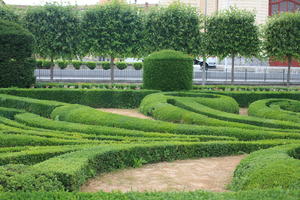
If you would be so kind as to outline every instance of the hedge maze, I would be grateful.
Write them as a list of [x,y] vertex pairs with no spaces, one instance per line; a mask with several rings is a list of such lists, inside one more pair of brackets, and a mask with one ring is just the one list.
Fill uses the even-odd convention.
[[[134,199],[283,199],[297,199],[300,194],[300,122],[300,92],[274,92],[193,90],[186,92],[161,92],[154,90],[44,89],[10,89],[0,89],[0,199]],[[198,191],[194,192],[164,193],[100,193],[94,194],[76,193],[82,184],[97,174],[134,166],[141,160],[150,163],[183,159],[218,156],[235,155],[243,153],[249,154],[236,169],[232,182],[228,187],[235,193],[217,193]],[[130,108],[138,108],[141,112],[158,120],[141,119],[103,112],[95,109],[101,107]],[[239,107],[249,107],[249,116],[238,115]]]

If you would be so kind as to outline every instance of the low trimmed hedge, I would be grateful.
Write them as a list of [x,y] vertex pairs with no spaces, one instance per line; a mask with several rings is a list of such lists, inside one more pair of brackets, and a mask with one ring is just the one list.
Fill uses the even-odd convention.
[[211,93],[230,96],[235,99],[238,103],[240,107],[247,107],[252,103],[258,100],[265,99],[276,98],[280,98],[296,100],[300,100],[300,92],[294,91],[274,91],[276,92],[270,91],[262,91],[258,92],[252,91],[198,91],[202,93],[204,92],[207,93]]
[[248,112],[250,114],[248,115],[264,118],[280,120],[293,122],[300,123],[300,114],[299,110],[300,106],[300,101],[298,101],[287,99],[263,99],[265,100],[260,100],[250,104]]
[[142,159],[149,163],[165,161],[179,160],[191,158],[231,155],[237,154],[237,152],[244,152],[248,153],[263,148],[273,147],[276,144],[268,140],[268,142],[254,142],[250,143],[236,142],[214,142],[189,144],[181,143],[156,144],[142,145],[125,145],[94,147],[52,158],[31,167],[32,171],[55,174],[55,176],[62,184],[67,191],[75,191],[89,178],[94,176],[98,173],[108,172],[109,171],[126,167],[134,166],[136,160]]
[[[248,129],[263,129],[268,130],[268,128],[291,129],[299,129],[300,125],[294,123],[282,121],[257,118],[253,117],[236,115],[231,113],[224,112],[218,110],[224,110],[236,113],[238,110],[238,105],[234,100],[225,96],[201,93],[180,93],[180,96],[176,93],[159,93],[146,96],[143,100],[140,106],[140,111],[146,115],[152,116],[156,119],[166,121],[199,125],[218,126],[224,126]],[[228,110],[229,106],[232,110]]]
[[41,199],[46,200],[51,200],[55,199],[60,200],[76,200],[115,200],[180,200],[259,200],[298,200],[300,195],[300,190],[290,190],[274,189],[272,190],[257,190],[251,191],[229,192],[220,193],[203,191],[183,192],[149,192],[145,193],[133,192],[126,193],[114,192],[108,193],[104,192],[92,193],[82,193],[60,192],[24,192],[4,193],[0,193],[0,198],[7,200],[24,200],[22,199],[39,200]]
[[292,157],[295,153],[297,149],[299,154],[300,144],[296,145],[291,145],[275,147],[267,150],[262,150],[252,153],[244,159],[241,162],[235,171],[233,180],[230,188],[236,191],[239,190],[268,189],[274,188],[291,189],[300,189],[300,160]]
[[80,89],[29,89],[6,88],[0,89],[0,93],[18,96],[28,97],[38,99],[59,101],[61,102],[86,105],[97,108],[134,108],[138,107],[142,99],[149,94],[155,93],[159,91],[151,90],[117,90],[103,89],[105,90],[95,89],[88,90]]

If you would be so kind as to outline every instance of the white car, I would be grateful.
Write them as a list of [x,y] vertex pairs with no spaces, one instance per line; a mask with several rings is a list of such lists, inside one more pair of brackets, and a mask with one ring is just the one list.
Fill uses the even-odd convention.
[[[206,69],[212,69],[216,68],[216,65],[217,61],[216,57],[208,57],[206,61]],[[202,68],[203,64],[203,58],[198,58],[200,59],[195,58],[197,59],[194,59],[194,64],[196,65],[200,65]]]

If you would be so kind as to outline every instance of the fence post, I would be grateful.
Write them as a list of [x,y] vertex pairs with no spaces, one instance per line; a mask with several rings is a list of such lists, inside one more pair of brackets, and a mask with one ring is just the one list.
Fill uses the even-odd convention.
[[264,82],[266,82],[267,75],[266,72],[267,74],[267,69],[264,69]]
[[228,79],[227,74],[227,68],[225,69],[226,77],[226,83],[227,81],[227,77]]
[[285,81],[285,69],[283,69],[283,84]]
[[247,80],[247,69],[245,69],[245,83]]

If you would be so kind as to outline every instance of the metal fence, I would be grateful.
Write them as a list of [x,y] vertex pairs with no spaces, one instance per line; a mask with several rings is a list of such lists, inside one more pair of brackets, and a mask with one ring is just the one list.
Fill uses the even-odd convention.
[[[282,84],[286,83],[287,79],[287,69],[274,70],[270,70],[266,68],[262,70],[254,70],[242,69],[236,70],[234,74],[235,78],[235,82],[238,84]],[[106,82],[110,81],[110,70],[96,69],[92,70],[88,69],[82,69],[78,70],[72,69],[54,69],[54,75],[53,82]],[[142,82],[143,70],[136,70],[132,68],[126,68],[128,69],[121,70],[115,69],[115,81],[120,82],[137,83]],[[231,79],[231,69],[216,70],[218,69],[210,69],[205,72],[206,82],[210,83],[223,84],[230,83]],[[38,81],[43,82],[43,81],[47,82],[50,81],[50,70],[44,69],[35,69],[35,75]],[[294,71],[291,74],[291,84],[300,84],[300,70]],[[195,68],[194,71],[194,83],[202,83],[202,70]]]

